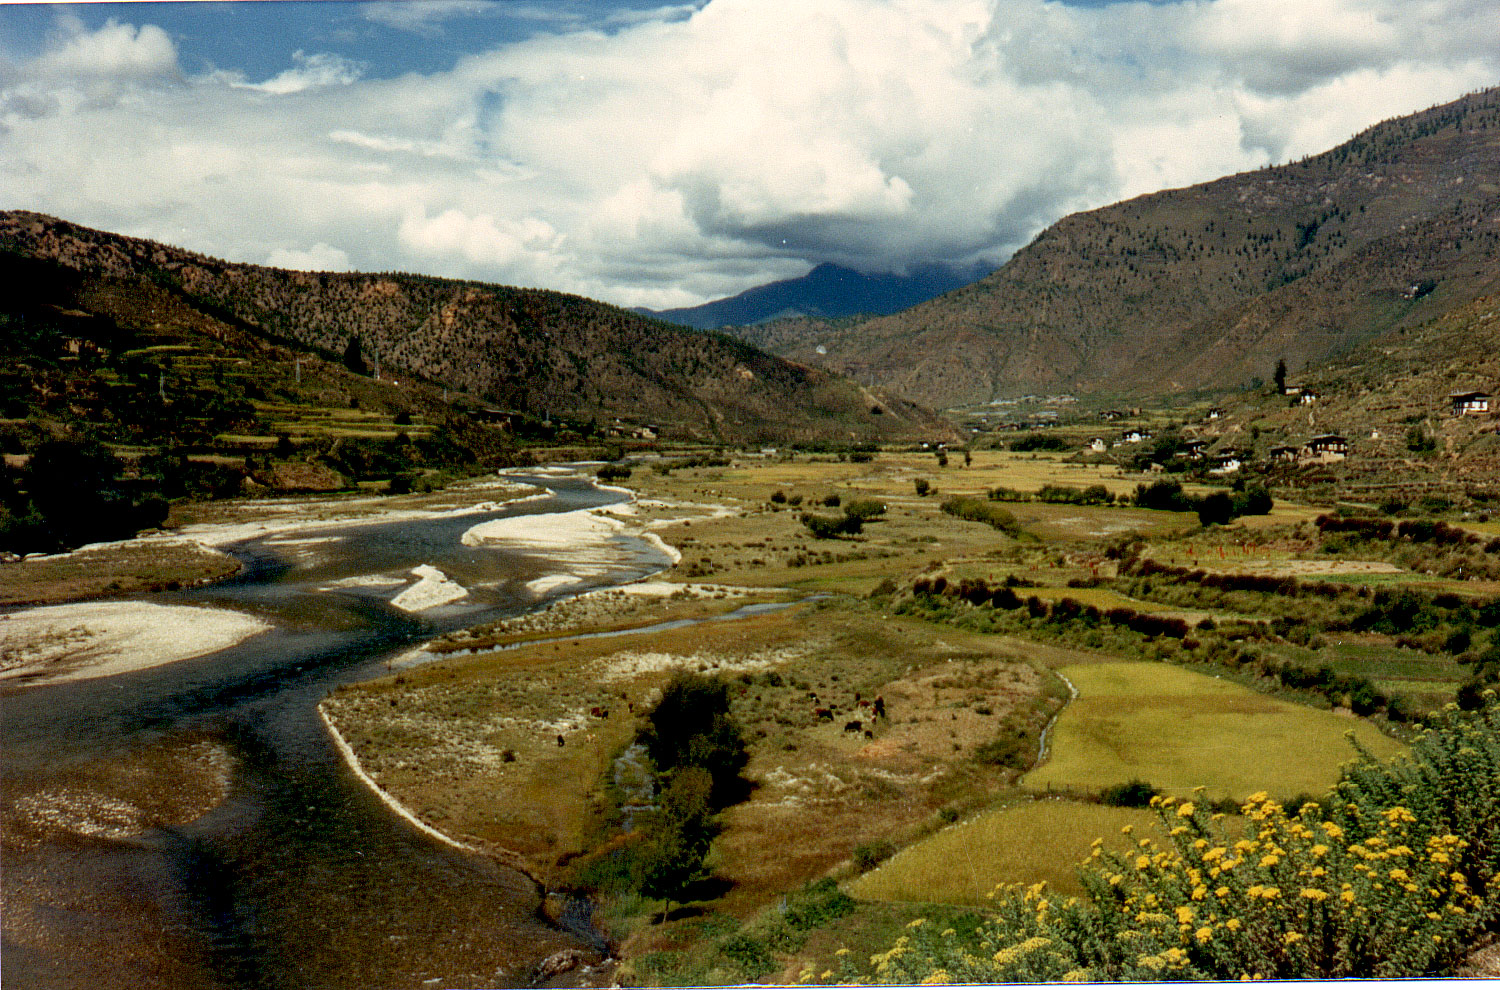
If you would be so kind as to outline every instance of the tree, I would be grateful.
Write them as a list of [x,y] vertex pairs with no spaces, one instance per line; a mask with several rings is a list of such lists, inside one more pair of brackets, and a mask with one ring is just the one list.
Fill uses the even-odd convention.
[[706,876],[705,863],[713,840],[720,831],[712,800],[714,782],[708,771],[688,765],[675,771],[664,782],[657,797],[658,809],[645,824],[635,852],[641,894],[664,900],[663,921],[672,903],[692,884]]
[[731,716],[728,685],[723,681],[693,673],[677,672],[663,689],[661,698],[646,715],[646,722],[638,735],[658,773],[666,777],[683,767],[697,767],[707,772],[712,782],[712,798],[715,807],[725,807],[739,787],[739,776],[749,759],[741,729]]
[[167,504],[158,494],[143,491],[133,496],[121,483],[122,464],[106,447],[94,441],[52,440],[41,444],[30,456],[22,478],[29,507],[16,498],[11,510],[17,538],[23,534],[34,543],[31,549],[54,549],[133,536],[141,528],[157,525],[166,517]]
[[1234,502],[1229,493],[1220,491],[1211,493],[1197,500],[1196,504],[1197,514],[1201,525],[1226,524],[1234,518]]
[[1273,378],[1274,383],[1277,394],[1284,394],[1287,370],[1284,359],[1278,359]]

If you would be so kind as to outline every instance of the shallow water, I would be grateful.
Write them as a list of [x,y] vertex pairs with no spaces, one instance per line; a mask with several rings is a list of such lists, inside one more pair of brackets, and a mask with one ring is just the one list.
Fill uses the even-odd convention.
[[[540,916],[538,891],[526,876],[432,839],[391,813],[343,765],[316,712],[316,703],[338,684],[382,674],[390,658],[429,636],[535,608],[524,583],[550,571],[546,560],[520,553],[462,546],[460,536],[478,522],[507,515],[566,511],[618,502],[625,497],[578,480],[547,477],[555,497],[488,513],[317,531],[314,543],[283,532],[232,548],[248,566],[234,582],[149,598],[155,602],[208,604],[256,613],[276,622],[276,630],[216,654],[112,678],[9,690],[0,697],[0,807],[5,827],[4,922],[0,980],[15,987],[408,987],[525,985],[533,962],[558,948],[590,946]],[[233,756],[228,799],[198,819],[115,839],[26,821],[16,802],[35,794],[107,792],[111,773],[148,748],[185,745],[188,740],[217,743]],[[388,605],[397,584],[332,587],[330,583],[379,575],[402,577],[419,564],[432,564],[470,589],[470,599],[412,616]],[[644,541],[620,537],[616,564],[589,584],[617,584],[658,571],[670,561]],[[168,790],[183,784],[163,777],[148,787]]]

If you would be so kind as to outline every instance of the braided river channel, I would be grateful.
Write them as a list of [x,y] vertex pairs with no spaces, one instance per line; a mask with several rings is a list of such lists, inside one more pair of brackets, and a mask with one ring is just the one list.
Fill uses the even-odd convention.
[[[463,534],[477,524],[502,517],[579,511],[627,499],[575,476],[515,477],[553,490],[551,496],[478,512],[405,520],[279,532],[226,547],[245,565],[237,578],[212,586],[142,597],[154,603],[234,609],[272,622],[274,629],[213,654],[110,677],[4,688],[0,696],[0,809],[3,813],[4,940],[0,948],[0,981],[15,988],[328,988],[525,986],[542,957],[571,947],[596,956],[601,946],[586,925],[565,931],[541,912],[542,891],[523,873],[430,837],[397,815],[351,773],[317,712],[317,703],[336,686],[384,674],[392,659],[432,636],[539,607],[526,582],[557,573],[555,562],[521,549],[464,545]],[[636,580],[670,564],[660,547],[624,534],[609,538],[607,560],[566,591]],[[392,583],[422,564],[435,567],[470,592],[457,602],[413,613],[392,606]],[[217,781],[216,796],[199,811],[182,812],[204,780]]]

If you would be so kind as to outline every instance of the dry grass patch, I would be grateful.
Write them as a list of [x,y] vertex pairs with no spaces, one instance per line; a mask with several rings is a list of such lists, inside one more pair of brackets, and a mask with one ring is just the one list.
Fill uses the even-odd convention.
[[116,544],[8,563],[0,563],[0,605],[46,605],[106,595],[121,595],[171,589],[218,580],[236,573],[241,566],[233,557],[184,541],[153,540]]
[[[1014,771],[974,768],[974,748],[995,737],[1006,714],[1036,698],[1043,680],[1021,644],[985,637],[885,618],[857,606],[799,606],[780,613],[639,635],[526,645],[499,653],[452,658],[334,693],[324,707],[375,780],[420,817],[449,834],[521,854],[538,874],[559,878],[567,861],[606,834],[606,780],[615,754],[633,737],[638,719],[673,668],[723,675],[731,684],[731,707],[751,746],[747,777],[758,785],[748,801],[727,813],[728,830],[715,846],[716,871],[734,885],[725,908],[748,911],[847,860],[854,846],[878,838],[905,838],[929,823],[938,808],[957,802],[970,806],[1014,782]],[[885,700],[889,718],[873,721],[869,706],[878,695]]]

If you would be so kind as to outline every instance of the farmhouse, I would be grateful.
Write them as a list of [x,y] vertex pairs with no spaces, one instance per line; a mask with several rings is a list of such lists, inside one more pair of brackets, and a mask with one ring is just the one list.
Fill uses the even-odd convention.
[[1485,414],[1489,412],[1491,396],[1487,393],[1480,391],[1451,392],[1449,397],[1453,415],[1458,416],[1474,414]]
[[1213,407],[1208,410],[1206,418],[1210,421],[1220,419],[1224,414],[1224,409],[1217,407]]
[[1209,469],[1209,474],[1222,475],[1238,472],[1242,466],[1242,459],[1240,454],[1231,451],[1227,451],[1215,455],[1212,460],[1212,465]]
[[1325,434],[1309,439],[1303,449],[1305,458],[1325,463],[1344,460],[1348,454],[1349,448],[1347,439],[1341,435],[1333,434]]
[[1148,430],[1138,429],[1128,429],[1123,432],[1122,439],[1126,443],[1137,444],[1151,438],[1152,434]]
[[1269,457],[1273,463],[1295,463],[1300,457],[1302,448],[1296,445],[1279,445],[1270,448]]
[[1205,440],[1187,440],[1174,456],[1181,459],[1192,460],[1202,460],[1207,444]]
[[1107,448],[1106,442],[1100,437],[1094,437],[1089,442],[1089,448],[1092,452],[1099,453],[1104,452]]

